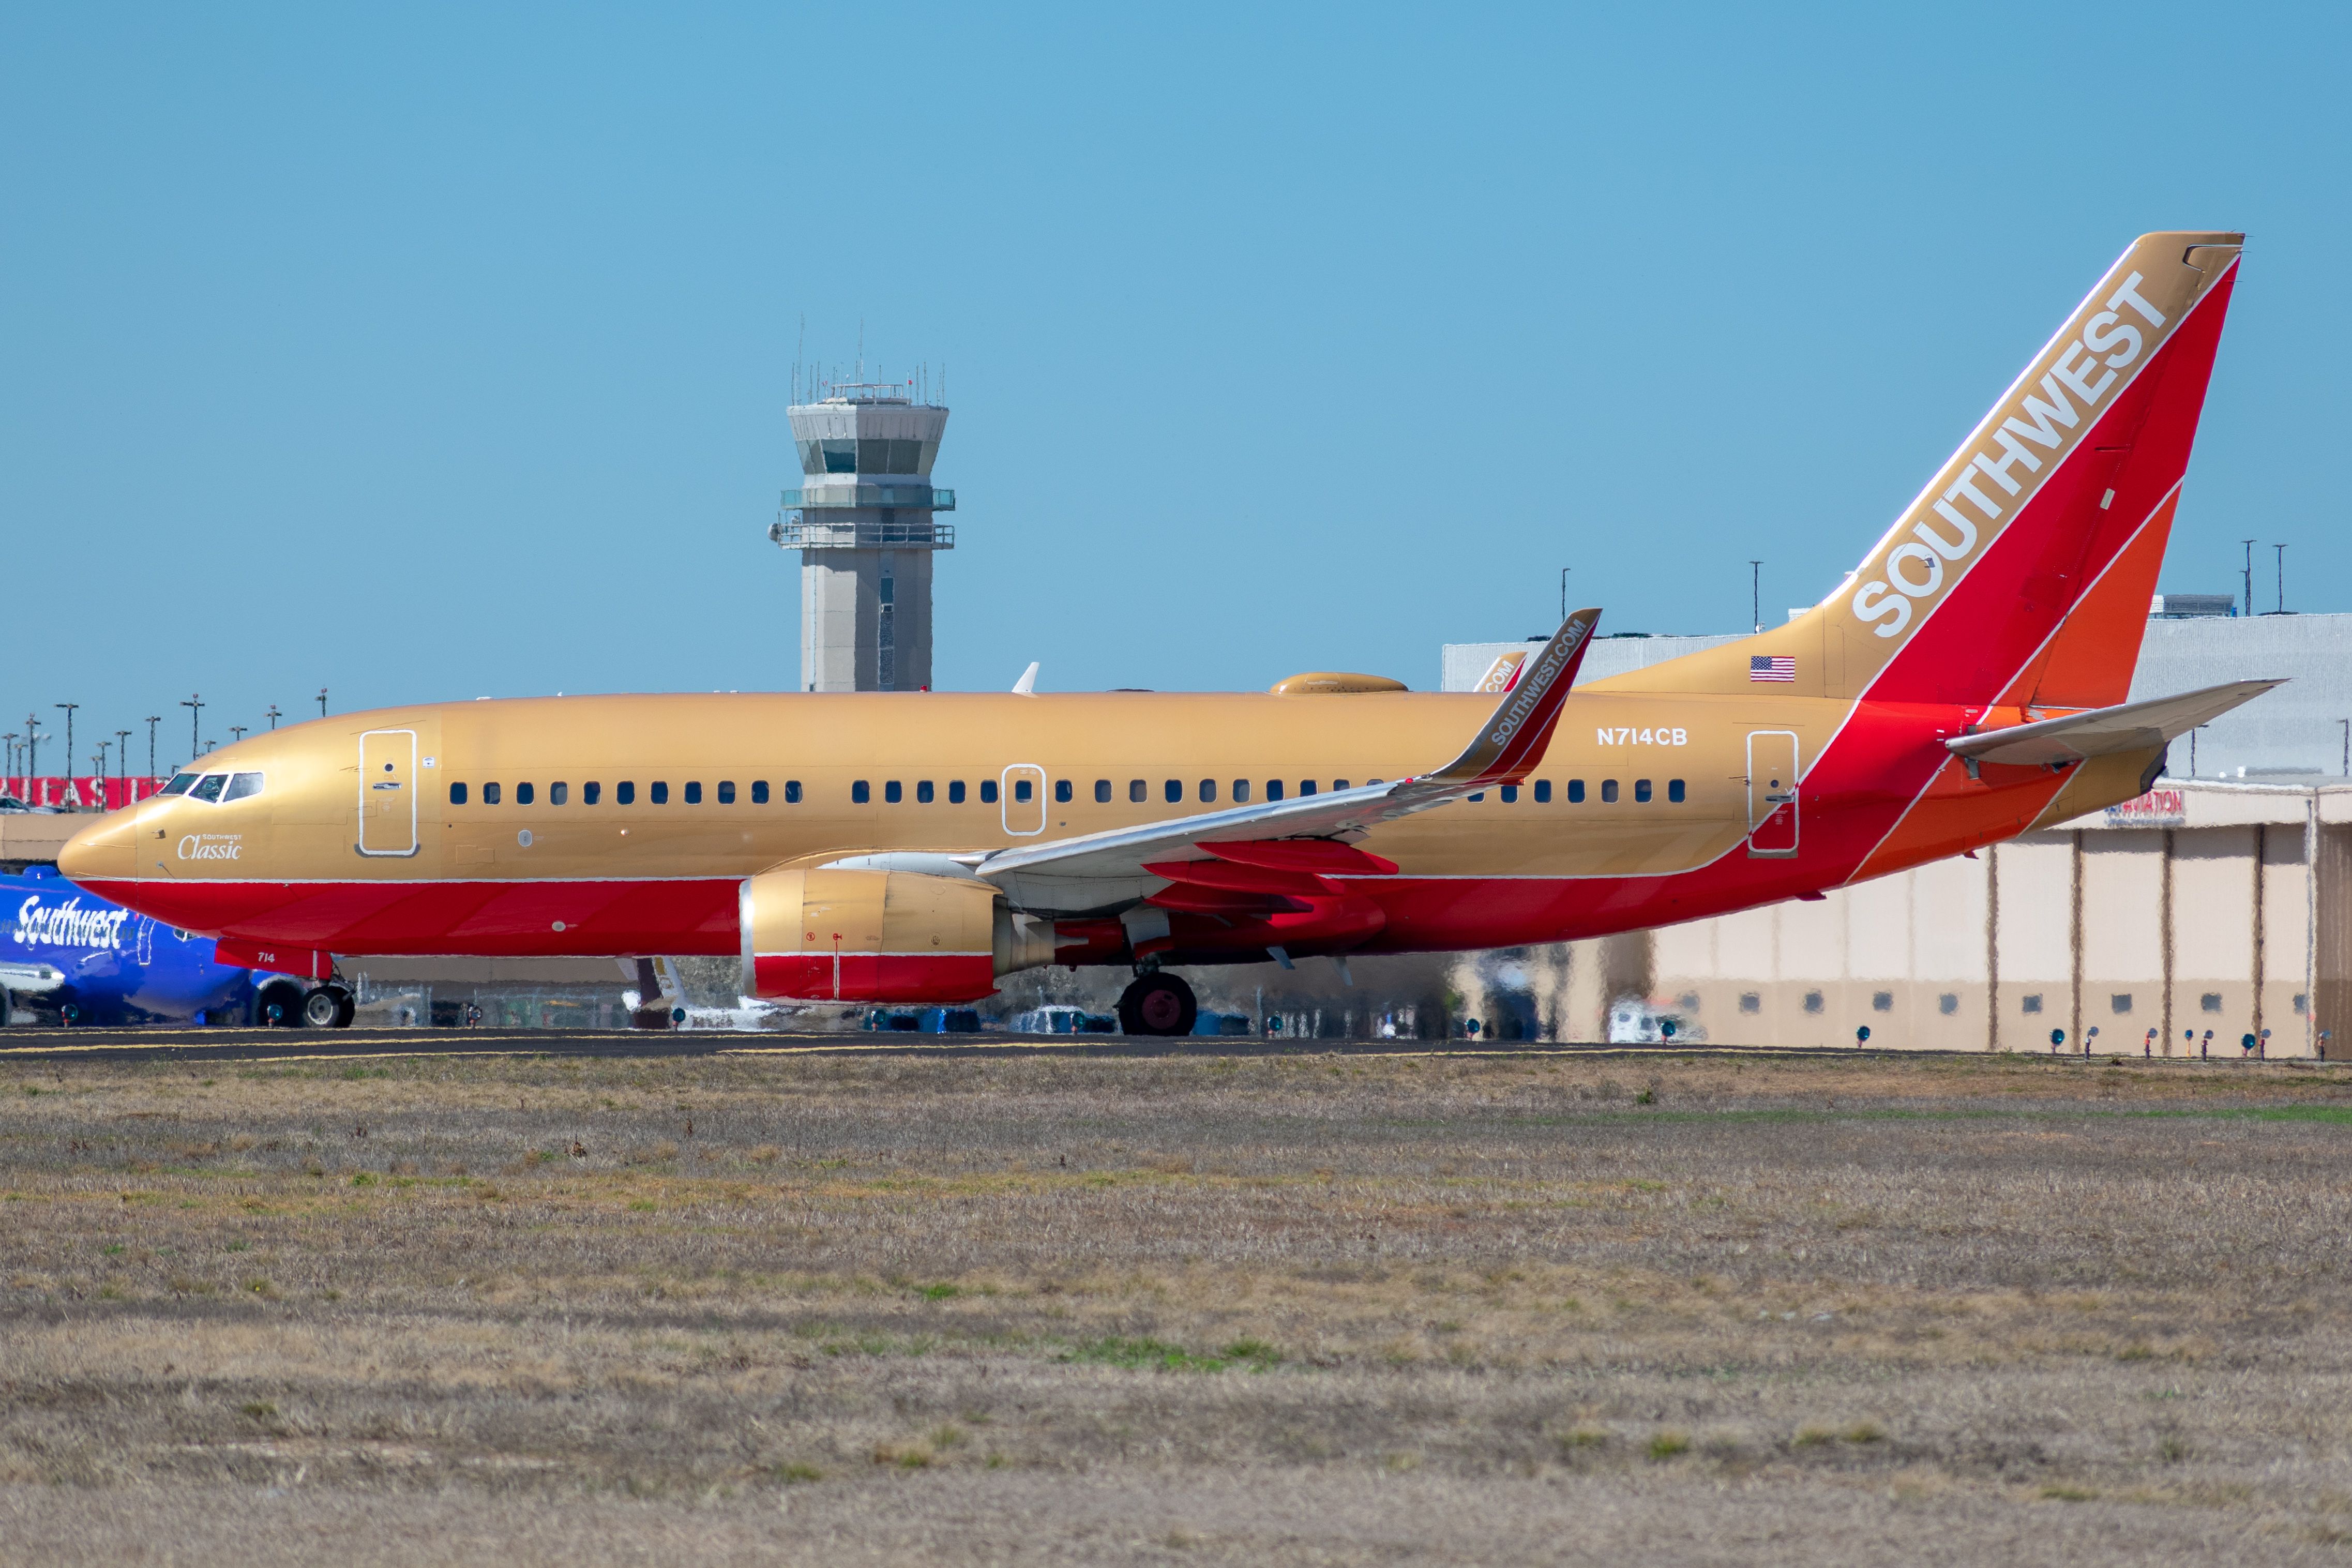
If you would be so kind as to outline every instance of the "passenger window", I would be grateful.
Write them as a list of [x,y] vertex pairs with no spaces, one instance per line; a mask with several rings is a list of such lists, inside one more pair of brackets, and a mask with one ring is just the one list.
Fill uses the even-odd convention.
[[961,780],[950,781],[949,787],[949,804],[962,805],[966,799],[966,786],[964,782]]
[[1471,794],[1465,797],[1469,803],[1482,803],[1486,797],[1484,791],[1478,793]]
[[199,775],[188,773],[183,773],[173,776],[159,793],[160,795],[176,795],[185,794],[197,780]]
[[698,781],[689,781],[685,787],[685,803],[689,804],[701,804],[703,799],[702,784]]
[[622,781],[616,784],[616,804],[623,805],[634,805],[635,795],[634,781]]
[[1204,803],[1214,803],[1217,798],[1217,784],[1215,780],[1204,778],[1199,783],[1199,798]]
[[1131,803],[1145,803],[1148,799],[1148,785],[1146,781],[1141,779],[1130,780],[1129,787],[1129,798]]
[[1298,792],[1301,796],[1310,795],[1318,792],[1315,781],[1311,780],[1301,780]]
[[1034,797],[1034,782],[1026,778],[1014,781],[1014,799],[1017,804],[1028,804]]
[[224,803],[234,801],[259,795],[263,789],[264,774],[260,773],[238,773],[233,775],[222,798]]
[[999,799],[999,787],[996,780],[982,780],[980,785],[981,800],[982,804],[997,804]]
[[860,805],[869,804],[871,796],[869,781],[858,780],[853,783],[851,792],[853,803]]
[[534,785],[530,783],[526,782],[518,784],[516,794],[517,805],[527,805],[533,804],[535,795]]
[[1580,779],[1572,779],[1568,782],[1567,797],[1570,804],[1582,804],[1586,797],[1586,788],[1584,781]]
[[1514,784],[1500,785],[1499,793],[1502,802],[1506,804],[1516,804],[1518,797],[1518,786]]
[[1619,787],[1618,781],[1612,779],[1601,781],[1601,802],[1612,804],[1616,803],[1619,797]]
[[491,782],[482,785],[482,800],[485,805],[495,805],[501,803],[502,794],[500,783]]
[[1237,779],[1233,782],[1232,799],[1236,804],[1247,804],[1251,798],[1251,784],[1248,779]]
[[651,804],[661,805],[668,803],[668,786],[667,781],[655,781],[650,785],[649,797]]
[[216,804],[227,779],[227,774],[209,774],[203,777],[189,793],[191,798],[209,803]]
[[917,783],[917,801],[920,804],[932,804],[935,798],[935,789],[933,782],[929,780],[923,780]]
[[583,797],[583,804],[590,806],[597,805],[600,802],[601,793],[601,783],[594,781],[584,783]]
[[1673,779],[1668,782],[1668,798],[1670,803],[1678,804],[1684,803],[1685,799],[1685,781],[1679,779]]
[[[803,799],[803,785],[799,780],[787,780],[784,788],[786,804],[800,804]],[[766,785],[762,784],[755,787],[755,799],[764,801]]]
[[765,805],[770,803],[770,786],[768,781],[759,780],[753,782],[751,788],[751,803],[758,805]]
[[1107,778],[1096,781],[1094,787],[1094,799],[1097,804],[1109,803],[1112,798],[1112,784]]
[[467,800],[467,785],[463,782],[454,782],[450,784],[448,795],[449,804],[453,805],[465,805]]
[[1344,791],[1349,787],[1349,781],[1343,778],[1334,780],[1332,785],[1333,791]]
[[717,797],[719,804],[727,805],[736,804],[737,791],[735,784],[731,781],[720,781],[718,785]]
[[1073,799],[1073,789],[1071,782],[1067,779],[1056,780],[1054,788],[1055,800],[1058,803],[1066,804]]
[[1549,780],[1538,780],[1534,787],[1534,799],[1537,804],[1550,804],[1552,797],[1552,785]]
[[1284,798],[1282,780],[1277,779],[1267,780],[1265,790],[1265,798],[1269,803],[1279,801]]
[[558,781],[551,784],[550,800],[551,805],[562,805],[568,803],[568,783]]
[[1183,787],[1180,780],[1171,779],[1165,781],[1163,786],[1164,799],[1169,804],[1181,804],[1183,798]]
[[1653,797],[1653,787],[1652,781],[1645,779],[1638,779],[1634,784],[1634,798],[1637,803],[1649,803]]
[[885,789],[885,800],[887,804],[900,804],[903,798],[902,784],[898,780],[886,781]]

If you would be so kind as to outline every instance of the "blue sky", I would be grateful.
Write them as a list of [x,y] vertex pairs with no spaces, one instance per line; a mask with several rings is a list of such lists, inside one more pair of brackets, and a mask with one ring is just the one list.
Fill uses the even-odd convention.
[[2234,591],[2242,538],[2287,542],[2290,608],[2352,610],[2334,471],[2347,418],[2347,22],[2332,8],[2218,15],[2209,7],[1528,8],[33,7],[0,10],[0,526],[12,568],[1,718],[79,700],[83,736],[167,711],[202,690],[211,736],[330,687],[334,706],[545,691],[790,688],[796,675],[796,563],[763,538],[795,468],[782,415],[802,320],[813,361],[894,374],[944,365],[952,416],[936,478],[960,491],[960,545],[939,572],[939,684],[995,689],[1039,658],[1043,688],[1259,688],[1299,668],[1359,668],[1433,685],[1439,643],[1548,631],[1564,564],[1610,630],[1730,631],[1748,619],[1749,557],[1761,557],[1767,616],[1832,587],[2128,238],[2150,227],[2244,227],[2250,251],[2164,580],[2168,589]]

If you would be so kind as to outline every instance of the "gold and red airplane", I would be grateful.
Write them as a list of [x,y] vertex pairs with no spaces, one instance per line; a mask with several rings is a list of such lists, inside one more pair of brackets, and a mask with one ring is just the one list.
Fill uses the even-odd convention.
[[330,996],[334,952],[497,955],[740,954],[749,994],[903,1003],[979,999],[1009,973],[1048,963],[1133,966],[1120,1016],[1131,1033],[1189,1031],[1194,998],[1175,967],[1552,942],[1709,916],[1886,874],[2130,798],[2148,787],[2173,737],[2267,689],[2252,681],[2136,705],[2125,702],[2237,269],[2242,235],[2158,232],[2136,240],[1835,594],[1802,616],[1742,641],[1570,690],[1599,613],[1579,610],[1496,697],[1409,692],[1394,681],[1338,673],[1293,677],[1263,694],[811,694],[580,697],[429,704],[319,721],[242,741],[75,836],[59,860],[67,876],[146,915],[219,938],[222,960],[308,974]]

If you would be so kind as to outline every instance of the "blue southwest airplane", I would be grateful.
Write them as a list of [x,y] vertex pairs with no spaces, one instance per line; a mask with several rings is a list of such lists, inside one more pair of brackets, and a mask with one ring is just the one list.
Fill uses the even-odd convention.
[[18,1012],[70,1025],[130,1025],[152,1023],[247,1024],[324,1027],[347,1026],[353,1014],[353,998],[339,983],[314,986],[294,976],[217,963],[214,940],[161,924],[98,896],[44,867],[0,878],[0,1025]]

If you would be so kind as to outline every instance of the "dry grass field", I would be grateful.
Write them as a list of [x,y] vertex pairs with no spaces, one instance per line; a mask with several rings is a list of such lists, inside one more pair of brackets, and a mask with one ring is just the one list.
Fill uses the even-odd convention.
[[360,1064],[0,1068],[0,1561],[50,1563],[2337,1563],[2352,1556],[2352,1079],[2336,1068],[1986,1059],[1818,1060],[1600,1057],[940,1059],[755,1055],[676,1059],[407,1058]]

